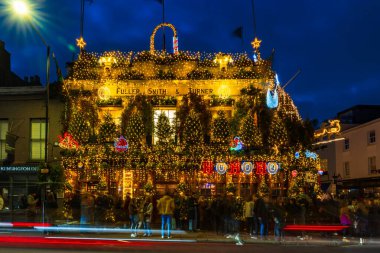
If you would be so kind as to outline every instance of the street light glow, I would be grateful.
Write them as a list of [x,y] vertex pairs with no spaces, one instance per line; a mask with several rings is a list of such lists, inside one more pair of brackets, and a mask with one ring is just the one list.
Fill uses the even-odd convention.
[[13,12],[19,15],[25,16],[26,15],[30,14],[30,7],[27,2],[19,0],[12,2],[12,8]]

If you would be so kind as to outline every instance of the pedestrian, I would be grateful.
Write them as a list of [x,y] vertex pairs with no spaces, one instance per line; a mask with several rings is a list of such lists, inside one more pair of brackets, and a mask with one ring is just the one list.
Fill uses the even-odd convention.
[[175,207],[173,198],[169,196],[169,191],[166,189],[164,196],[158,200],[157,207],[158,211],[161,216],[161,237],[164,238],[165,236],[165,226],[167,229],[167,238],[171,238],[171,221],[172,217]]
[[340,209],[340,224],[344,226],[348,226],[348,228],[344,228],[342,231],[342,241],[345,242],[349,242],[349,239],[347,239],[347,235],[349,230],[352,223],[350,217],[350,212],[347,203],[343,203],[341,208]]
[[129,209],[129,205],[131,201],[131,196],[130,192],[127,192],[124,202],[124,208],[123,208],[125,212],[126,223],[125,226],[126,227],[130,226],[130,220]]
[[259,225],[260,225],[260,239],[265,240],[267,236],[268,230],[268,201],[269,201],[268,197],[266,197],[264,198],[260,196],[256,201],[254,208],[255,213],[257,217]]
[[248,197],[244,205],[244,208],[243,217],[247,225],[249,235],[250,235],[252,239],[257,239],[257,235],[256,233],[257,229],[257,225],[255,228],[254,215],[254,196],[250,197]]
[[151,196],[147,196],[147,197],[144,204],[145,204],[144,209],[144,227],[145,233],[142,235],[150,237],[152,235],[151,224],[152,220],[153,208],[152,198]]
[[137,200],[134,196],[130,201],[128,209],[129,211],[129,215],[131,226],[130,225],[131,233],[131,237],[137,237],[138,219],[138,211]]
[[28,210],[28,216],[30,216],[30,218],[34,220],[34,219],[36,215],[37,211],[36,207],[39,200],[40,199],[36,199],[36,193],[31,193],[27,196]]
[[2,196],[0,194],[0,210],[3,210],[4,208],[4,200]]
[[279,199],[276,200],[278,201],[274,201],[274,203],[270,205],[270,212],[274,225],[274,232],[275,240],[277,241],[281,241],[283,238],[283,228],[285,225],[285,212],[283,202]]

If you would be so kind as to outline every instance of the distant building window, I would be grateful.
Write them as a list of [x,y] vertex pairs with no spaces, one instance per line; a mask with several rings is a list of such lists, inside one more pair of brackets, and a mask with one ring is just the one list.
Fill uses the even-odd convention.
[[344,150],[349,150],[350,148],[350,141],[347,137],[344,141]]
[[6,140],[6,135],[8,131],[8,120],[0,120],[0,160],[5,160],[7,156],[7,153],[5,152]]
[[31,122],[30,144],[30,159],[33,160],[39,160],[41,161],[45,159],[45,136],[46,126],[45,119],[32,119]]
[[350,169],[349,162],[344,162],[343,168],[344,167],[343,169],[345,177],[349,177],[350,175]]
[[377,173],[376,164],[376,156],[371,156],[373,157],[368,157],[368,174],[375,174]]
[[375,130],[373,130],[369,132],[368,135],[368,143],[371,144],[375,143],[376,141],[376,134]]

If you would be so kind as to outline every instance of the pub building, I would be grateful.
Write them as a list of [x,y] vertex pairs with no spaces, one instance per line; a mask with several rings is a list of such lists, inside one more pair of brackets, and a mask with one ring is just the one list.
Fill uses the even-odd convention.
[[[276,127],[283,128],[285,120],[302,126],[303,122],[291,98],[281,87],[276,74],[272,67],[273,53],[266,59],[262,58],[259,50],[261,41],[256,38],[252,43],[253,57],[244,54],[181,52],[175,44],[172,52],[156,51],[151,37],[150,51],[124,53],[116,51],[100,53],[89,53],[82,48],[77,60],[68,65],[68,75],[63,84],[62,92],[65,99],[62,135],[59,137],[62,157],[62,162],[67,182],[72,188],[82,192],[104,192],[123,197],[128,193],[155,192],[161,194],[167,188],[188,194],[195,192],[210,196],[232,192],[239,196],[260,193],[265,189],[274,196],[286,196],[288,188],[295,185],[302,191],[308,187],[317,189],[319,162],[317,157],[305,157],[305,145],[294,139],[295,147],[287,138],[289,129],[280,131],[276,137]],[[225,116],[226,122],[236,122],[234,129],[227,123],[224,129],[216,129],[215,122]],[[161,116],[167,119],[169,135],[162,134]],[[224,138],[219,137],[222,131],[228,131]],[[295,152],[303,154],[295,158]],[[297,175],[303,180],[293,179]],[[174,33],[176,28],[169,24]]]

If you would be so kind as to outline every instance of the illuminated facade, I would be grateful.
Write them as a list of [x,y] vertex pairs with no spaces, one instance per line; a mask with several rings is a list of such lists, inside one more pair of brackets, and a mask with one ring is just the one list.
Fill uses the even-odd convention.
[[[128,191],[133,193],[139,190],[162,190],[167,187],[175,188],[180,191],[199,191],[208,195],[233,190],[239,195],[246,195],[261,191],[265,186],[278,195],[287,194],[283,191],[297,180],[291,178],[290,167],[305,166],[313,168],[310,174],[317,175],[318,160],[305,157],[294,158],[295,151],[304,149],[304,145],[295,139],[292,148],[284,128],[274,129],[277,125],[282,126],[286,120],[302,126],[302,121],[292,100],[279,85],[272,67],[271,57],[262,60],[259,50],[260,42],[257,38],[253,41],[254,61],[245,54],[229,54],[223,53],[209,54],[193,53],[178,50],[178,38],[174,26],[164,23],[155,28],[151,38],[150,51],[123,53],[119,52],[89,53],[82,50],[77,60],[70,65],[68,78],[64,82],[63,92],[66,98],[63,131],[71,134],[80,147],[64,148],[62,162],[69,183],[75,188],[88,191],[105,190],[113,194],[125,195]],[[174,32],[173,53],[154,51],[154,33],[162,26],[169,26]],[[216,119],[221,119],[223,114],[229,122],[235,121],[234,127],[215,126]],[[242,134],[241,150],[236,148],[235,137]],[[275,102],[271,110],[265,106],[269,97]],[[124,151],[116,150],[125,136]],[[169,120],[167,125],[160,121],[160,114]],[[165,126],[169,134],[165,137],[165,132],[158,129]],[[300,171],[300,175],[306,176],[307,172]]]

